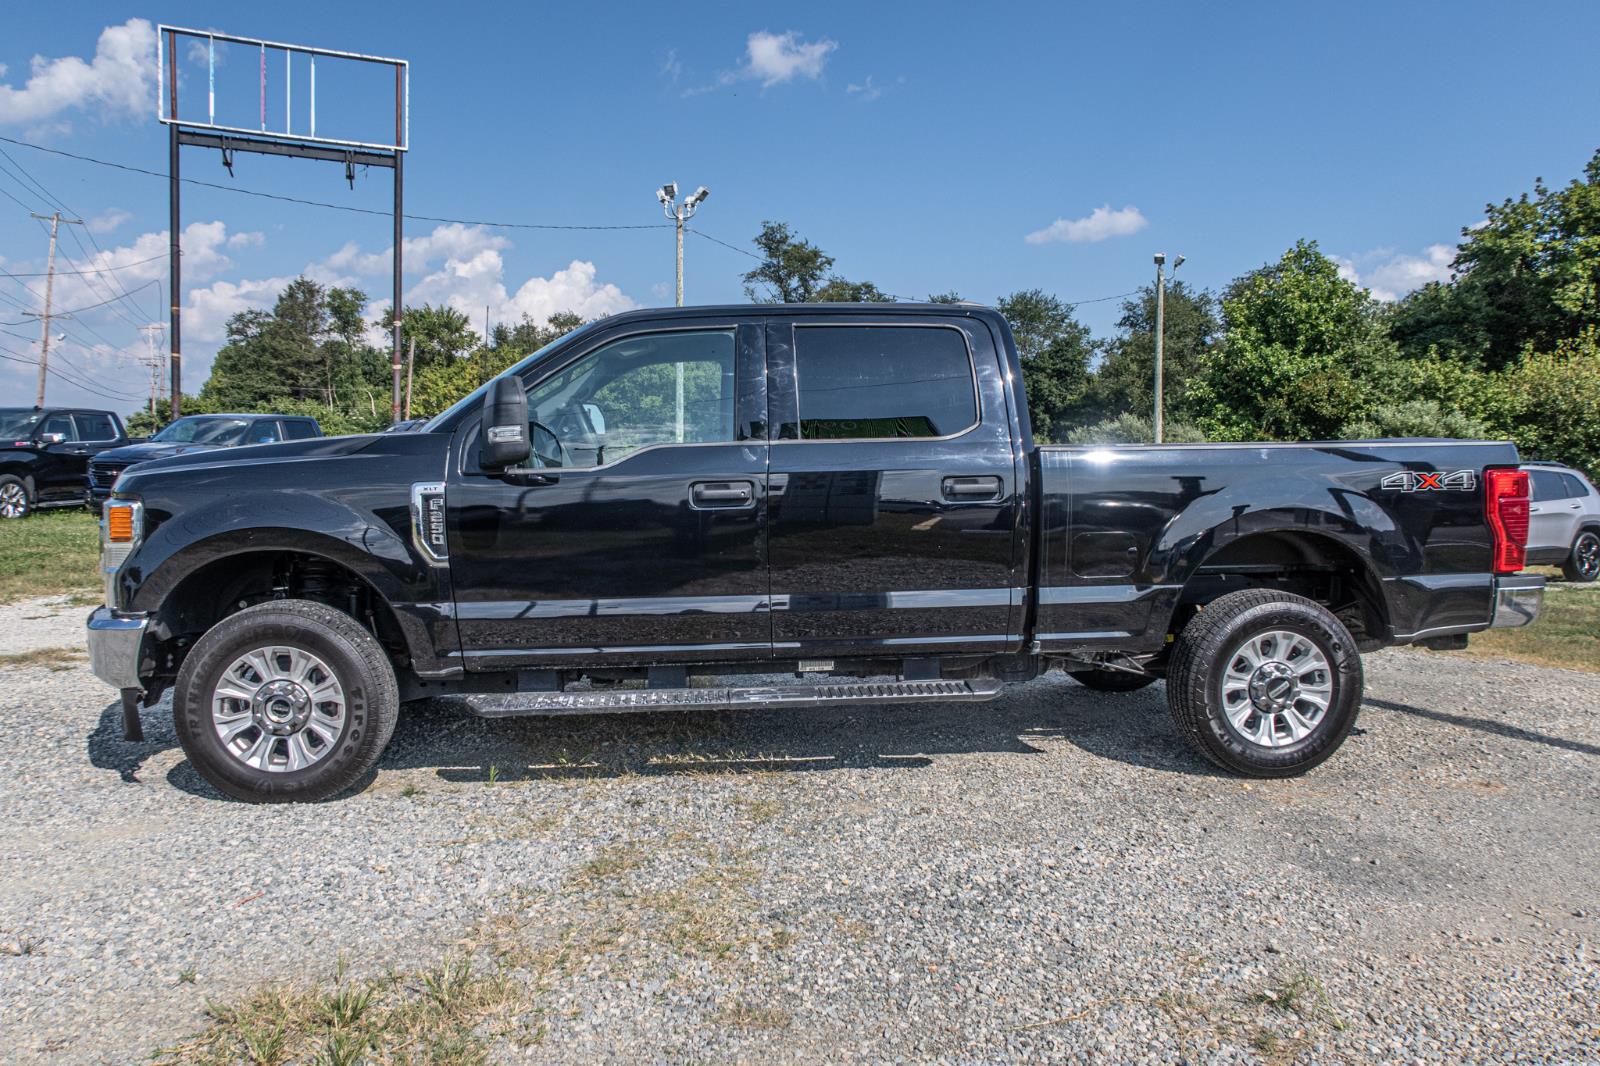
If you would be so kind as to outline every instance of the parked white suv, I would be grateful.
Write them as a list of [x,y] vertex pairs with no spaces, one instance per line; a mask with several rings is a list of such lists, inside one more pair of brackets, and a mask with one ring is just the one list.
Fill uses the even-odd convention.
[[1581,472],[1556,463],[1531,462],[1523,464],[1531,479],[1530,521],[1527,548],[1528,564],[1560,565],[1568,581],[1593,582],[1600,576],[1600,492]]

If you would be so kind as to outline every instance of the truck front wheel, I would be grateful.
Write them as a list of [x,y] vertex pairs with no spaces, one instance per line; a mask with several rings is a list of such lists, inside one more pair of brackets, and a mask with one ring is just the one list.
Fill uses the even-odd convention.
[[1196,750],[1216,764],[1241,774],[1259,777],[1289,777],[1312,769],[1338,749],[1354,725],[1362,696],[1363,672],[1355,641],[1337,617],[1313,600],[1263,588],[1230,593],[1210,603],[1181,631],[1173,649],[1167,684],[1169,706],[1179,730]]
[[184,751],[201,776],[228,796],[251,802],[311,802],[333,796],[352,786],[377,762],[392,735],[398,712],[398,689],[392,668],[376,639],[351,617],[326,605],[304,600],[279,600],[252,606],[219,622],[195,644],[179,672],[173,695],[176,732]]

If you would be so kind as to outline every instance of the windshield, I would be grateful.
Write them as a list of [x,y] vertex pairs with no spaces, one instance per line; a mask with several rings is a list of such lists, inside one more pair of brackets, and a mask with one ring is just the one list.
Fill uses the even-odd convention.
[[42,412],[26,409],[0,409],[0,437],[17,439],[31,437],[32,432],[42,416]]
[[196,416],[181,418],[166,427],[150,439],[155,442],[228,446],[241,443],[249,423],[249,419]]
[[531,354],[476,389],[418,428],[415,432],[430,432],[463,410],[478,407],[490,386],[496,378],[516,373],[543,358],[545,354],[586,334],[607,322],[604,316],[560,337]]

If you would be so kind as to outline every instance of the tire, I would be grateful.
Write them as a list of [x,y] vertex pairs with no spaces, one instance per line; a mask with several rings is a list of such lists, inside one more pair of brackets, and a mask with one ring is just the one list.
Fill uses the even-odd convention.
[[1157,676],[1146,674],[1137,674],[1116,670],[1095,669],[1067,670],[1068,676],[1082,685],[1093,690],[1105,692],[1131,692],[1141,689],[1158,680]]
[[1335,615],[1314,601],[1292,594],[1262,589],[1250,589],[1226,594],[1206,606],[1180,633],[1173,649],[1167,682],[1168,702],[1178,730],[1198,752],[1217,765],[1243,775],[1263,778],[1295,776],[1313,768],[1338,750],[1355,723],[1363,693],[1363,671],[1355,640]]
[[1595,582],[1600,576],[1600,535],[1593,530],[1581,530],[1574,542],[1571,551],[1561,565],[1564,577],[1570,582],[1585,583]]
[[0,519],[14,519],[27,517],[34,508],[34,500],[27,482],[15,475],[0,475]]
[[386,654],[373,636],[349,615],[322,604],[304,600],[279,600],[253,606],[221,620],[198,641],[180,668],[173,695],[176,732],[183,750],[202,777],[226,795],[249,802],[311,802],[329,798],[351,787],[376,764],[392,735],[398,715],[398,686]]

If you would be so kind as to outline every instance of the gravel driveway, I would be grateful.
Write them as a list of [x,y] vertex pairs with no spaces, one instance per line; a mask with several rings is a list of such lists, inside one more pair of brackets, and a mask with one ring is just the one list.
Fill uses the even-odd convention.
[[[492,937],[521,945],[518,1001],[493,1034],[492,1061],[1285,1061],[1600,1061],[1600,843],[1600,675],[1396,651],[1371,656],[1360,731],[1331,762],[1298,781],[1248,782],[1211,771],[1176,739],[1159,686],[1131,695],[1099,695],[1054,675],[980,706],[481,721],[443,703],[404,717],[376,778],[354,798],[309,807],[254,807],[223,800],[200,781],[175,745],[167,703],[146,713],[146,743],[123,743],[114,698],[81,660],[3,667],[0,817],[0,1059],[129,1063],[206,1027],[205,1002],[235,1000],[263,982],[303,983],[424,965]],[[82,609],[39,601],[0,609],[0,652],[81,645]]]

